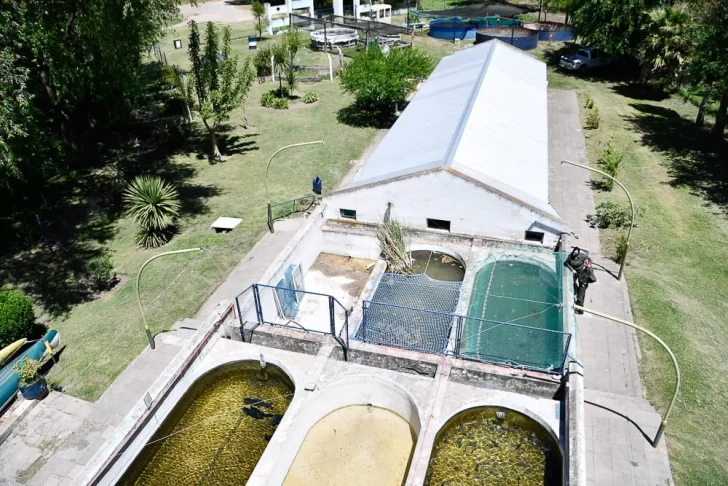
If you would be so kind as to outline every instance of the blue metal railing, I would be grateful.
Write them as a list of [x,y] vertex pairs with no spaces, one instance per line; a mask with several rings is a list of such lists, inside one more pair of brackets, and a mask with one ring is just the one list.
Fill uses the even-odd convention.
[[[329,335],[342,347],[345,360],[348,360],[349,340],[349,320],[350,314],[340,301],[331,295],[286,287],[263,284],[253,284],[235,298],[236,307],[241,330],[241,337],[243,341],[250,342],[255,329],[262,324],[285,328],[301,330],[308,332]],[[261,289],[271,289],[271,292],[282,292],[295,295],[298,303],[303,297],[298,298],[299,295],[306,296],[316,296],[325,298],[328,306],[329,327],[327,331],[307,328],[295,322],[290,316],[284,315],[288,322],[284,324],[266,318],[264,306],[261,297]],[[244,314],[241,310],[240,301],[242,296],[248,291],[252,291],[256,320],[251,328],[246,332],[245,327]],[[337,306],[343,313],[343,321],[341,327],[337,331],[336,320],[336,314]],[[297,326],[292,326],[289,322],[294,322]]]

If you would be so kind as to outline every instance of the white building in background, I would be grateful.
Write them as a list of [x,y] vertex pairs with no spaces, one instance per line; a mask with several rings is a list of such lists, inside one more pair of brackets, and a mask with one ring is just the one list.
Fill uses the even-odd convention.
[[523,51],[494,40],[459,52],[443,59],[415,96],[352,182],[324,198],[324,219],[375,224],[382,222],[386,211],[408,228],[518,241],[539,242],[551,248],[568,228],[549,203],[549,190],[546,65]]
[[269,3],[264,3],[265,13],[265,17],[267,21],[267,33],[272,36],[274,31],[289,26],[289,14],[297,14],[314,18],[314,0],[285,0],[285,4],[273,6]]

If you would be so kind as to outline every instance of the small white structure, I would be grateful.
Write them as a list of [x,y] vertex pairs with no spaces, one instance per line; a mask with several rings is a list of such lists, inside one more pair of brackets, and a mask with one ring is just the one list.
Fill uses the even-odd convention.
[[546,65],[523,51],[494,40],[459,52],[444,58],[421,88],[351,183],[325,197],[325,219],[380,223],[387,212],[406,227],[509,240],[539,242],[552,248],[561,234],[569,229],[549,203],[549,191]]
[[382,23],[391,24],[392,12],[391,5],[386,4],[360,5],[359,6],[355,0],[355,13],[357,18],[367,19]]
[[269,3],[264,3],[265,13],[265,17],[267,21],[267,31],[269,35],[273,35],[273,30],[288,27],[290,14],[299,14],[314,18],[314,4],[313,0],[285,0],[285,4],[273,6]]

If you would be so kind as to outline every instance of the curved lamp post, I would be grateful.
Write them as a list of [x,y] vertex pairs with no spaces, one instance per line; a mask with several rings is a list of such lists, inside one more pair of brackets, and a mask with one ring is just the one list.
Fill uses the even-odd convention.
[[148,324],[145,315],[140,296],[140,281],[142,273],[145,267],[154,260],[163,256],[175,254],[187,253],[190,252],[203,250],[203,248],[190,248],[180,250],[164,252],[153,256],[143,263],[138,273],[136,281],[136,291],[139,308],[143,321],[144,327],[149,343],[151,349],[155,349],[155,344]]
[[598,173],[608,178],[617,184],[623,189],[627,196],[631,207],[631,218],[627,236],[626,249],[621,261],[617,279],[621,280],[623,275],[624,265],[625,267],[627,253],[629,249],[630,241],[635,218],[635,207],[631,196],[623,184],[613,177],[600,170],[584,165],[567,160],[562,160],[562,162]]
[[676,383],[672,398],[663,419],[662,420],[652,444],[653,447],[657,447],[661,439],[669,417],[677,398],[681,383],[681,375],[678,363],[676,357],[666,343],[660,338],[652,332],[633,323],[596,311],[584,307],[579,305],[574,305],[574,308],[630,327],[634,328],[645,333],[657,341],[668,353],[673,363],[676,374]]
[[268,190],[267,182],[267,178],[270,166],[273,159],[277,154],[287,149],[301,146],[312,145],[317,144],[324,145],[324,140],[319,140],[317,141],[307,142],[291,144],[280,148],[273,153],[270,158],[267,164],[265,174],[265,182],[266,199],[269,205],[270,201]]

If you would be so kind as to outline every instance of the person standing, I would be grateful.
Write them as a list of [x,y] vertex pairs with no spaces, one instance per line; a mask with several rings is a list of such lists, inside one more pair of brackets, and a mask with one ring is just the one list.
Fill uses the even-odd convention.
[[574,247],[572,251],[567,258],[564,264],[573,274],[574,294],[576,295],[578,291],[578,275],[581,271],[583,269],[584,263],[588,258],[587,254],[581,251],[579,247]]
[[[581,271],[576,274],[576,305],[583,306],[588,285],[597,281],[592,265],[591,259],[587,257],[584,262],[581,268]],[[583,311],[576,309],[575,314],[583,314]]]
[[564,265],[571,270],[574,275],[576,275],[582,270],[584,263],[588,258],[587,254],[581,251],[579,247],[574,247],[572,251],[567,258]]

